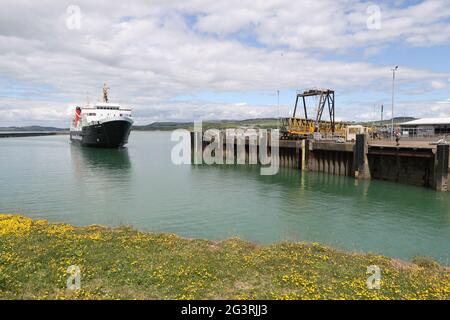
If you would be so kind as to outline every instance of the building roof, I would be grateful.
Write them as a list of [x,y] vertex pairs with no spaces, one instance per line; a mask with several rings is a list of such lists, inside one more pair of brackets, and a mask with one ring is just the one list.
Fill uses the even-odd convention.
[[450,117],[443,117],[441,118],[423,118],[415,120],[402,123],[400,125],[404,126],[415,125],[450,125]]

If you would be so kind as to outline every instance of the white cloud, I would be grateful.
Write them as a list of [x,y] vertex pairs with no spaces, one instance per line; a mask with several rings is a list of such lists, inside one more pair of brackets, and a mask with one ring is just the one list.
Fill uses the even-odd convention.
[[220,5],[211,5],[201,2],[203,6],[195,8],[203,13],[197,24],[200,30],[221,35],[235,32],[244,27],[249,27],[257,34],[259,41],[270,46],[283,45],[298,49],[319,49],[336,50],[349,49],[365,45],[377,45],[393,41],[401,41],[417,46],[425,46],[448,42],[450,38],[450,27],[446,21],[450,16],[450,8],[447,0],[430,0],[408,7],[397,7],[388,3],[380,5],[381,29],[373,29],[367,28],[367,21],[371,14],[366,11],[372,3],[353,0],[342,2],[329,0],[321,1],[262,1],[256,5],[254,1],[239,0],[224,2]]
[[[242,0],[218,1],[195,0],[189,1],[131,1],[113,4],[109,1],[78,1],[82,14],[82,27],[79,31],[66,29],[66,9],[73,1],[49,2],[34,4],[24,0],[2,1],[0,13],[0,82],[17,82],[27,88],[40,87],[49,88],[38,97],[33,89],[18,96],[5,89],[0,92],[0,109],[9,115],[0,121],[12,123],[23,121],[52,121],[64,126],[68,121],[67,107],[84,102],[87,93],[96,101],[105,80],[111,88],[111,98],[122,103],[134,105],[137,121],[158,120],[190,120],[196,117],[245,118],[252,116],[273,116],[277,114],[273,108],[247,101],[245,105],[204,101],[174,102],[178,96],[192,95],[201,91],[231,92],[291,90],[313,87],[331,87],[340,92],[363,92],[368,89],[384,93],[390,90],[390,66],[372,64],[352,58],[350,63],[321,58],[321,54],[329,52],[344,52],[359,47],[363,48],[366,55],[378,54],[382,46],[398,41],[415,46],[425,46],[449,42],[450,25],[443,20],[450,16],[450,9],[444,0],[426,1],[422,4],[406,8],[382,6],[382,30],[370,30],[366,28],[367,4],[352,0],[344,2],[331,1],[283,1],[279,0],[253,1]],[[397,78],[404,90],[442,88],[442,84],[449,79],[449,72],[438,73],[421,68],[402,66]],[[261,46],[253,46],[236,39],[236,35],[254,35]],[[357,111],[345,117],[358,116],[361,112]]]
[[431,83],[431,87],[434,89],[442,89],[447,87],[447,84],[445,82],[441,81],[432,81]]

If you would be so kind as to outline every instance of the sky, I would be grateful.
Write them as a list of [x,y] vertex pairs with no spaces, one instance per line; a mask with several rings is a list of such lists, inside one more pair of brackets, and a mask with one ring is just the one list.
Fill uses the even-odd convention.
[[[391,117],[392,69],[396,64],[394,116],[437,117],[450,117],[450,4],[448,0],[408,1],[310,0],[225,0],[159,0],[97,1],[0,0],[0,126],[38,125],[68,127],[76,105],[99,101],[104,82],[110,87],[110,101],[132,107],[136,124],[146,124],[156,121],[181,121],[270,117],[287,117],[292,113],[296,92],[311,88],[328,88],[336,90],[336,119],[341,120],[380,120],[382,104],[385,119]],[[308,103],[313,109],[316,102],[312,97]]]

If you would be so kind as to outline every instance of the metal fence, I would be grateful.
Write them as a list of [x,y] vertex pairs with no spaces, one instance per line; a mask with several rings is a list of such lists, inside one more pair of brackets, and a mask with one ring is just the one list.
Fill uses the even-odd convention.
[[[406,127],[401,126],[400,129],[400,139],[402,140],[421,141],[425,141],[436,142],[442,139],[444,141],[450,141],[450,132],[445,132],[447,131],[441,132],[442,131],[436,132],[435,128],[428,128]],[[383,130],[374,131],[371,138],[374,139],[380,139],[382,140],[391,138],[391,134],[390,130],[383,129]]]
[[441,139],[448,141],[450,140],[450,132],[440,132],[436,130],[432,127],[428,128],[404,127],[401,127],[401,139],[416,140],[433,141],[437,141]]

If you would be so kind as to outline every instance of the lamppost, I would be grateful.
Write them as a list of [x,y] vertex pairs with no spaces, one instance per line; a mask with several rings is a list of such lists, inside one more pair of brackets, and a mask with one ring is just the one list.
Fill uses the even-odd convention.
[[383,125],[383,116],[384,106],[382,103],[381,108],[381,118],[380,127],[384,126]]
[[390,70],[393,72],[392,90],[392,112],[391,117],[392,115],[391,124],[391,139],[393,142],[394,134],[394,98],[395,80],[395,73],[398,69],[398,66],[394,66],[396,67]]
[[279,98],[280,90],[277,90],[277,119],[278,117],[277,122],[278,129],[280,129],[280,117],[279,102]]

